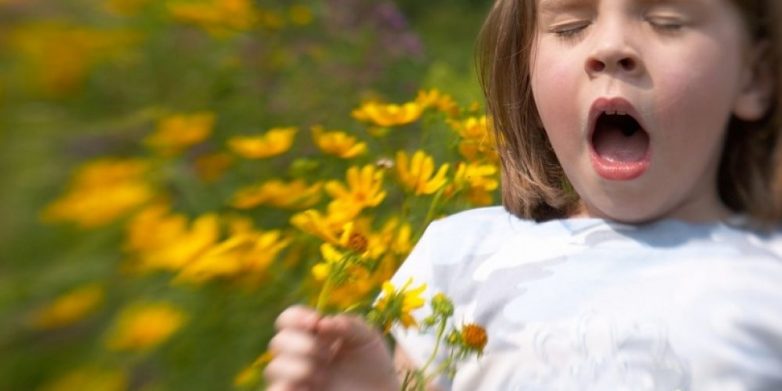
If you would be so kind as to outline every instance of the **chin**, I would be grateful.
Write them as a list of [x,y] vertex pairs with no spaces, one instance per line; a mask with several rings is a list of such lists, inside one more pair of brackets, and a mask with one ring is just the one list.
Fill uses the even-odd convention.
[[639,207],[638,203],[632,203],[632,205],[607,205],[604,207],[597,206],[593,203],[591,207],[587,207],[587,214],[593,217],[598,217],[626,224],[642,224],[651,222],[665,217],[664,213],[649,207]]

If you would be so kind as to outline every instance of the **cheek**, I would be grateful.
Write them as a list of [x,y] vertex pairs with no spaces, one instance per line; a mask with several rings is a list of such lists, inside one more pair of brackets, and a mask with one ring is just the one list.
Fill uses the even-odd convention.
[[538,52],[537,57],[531,68],[531,84],[533,95],[538,112],[551,141],[557,147],[557,138],[569,137],[570,131],[578,131],[578,105],[574,103],[578,97],[577,82],[579,75],[572,59],[568,59],[563,56],[551,56],[544,52]]
[[549,102],[564,98],[575,93],[576,82],[583,71],[577,68],[576,60],[561,51],[555,54],[553,50],[538,50],[533,52],[533,60],[531,65],[532,85],[533,93],[537,99],[539,98],[541,102]]
[[735,97],[739,74],[738,56],[726,56],[724,51],[712,45],[704,45],[694,50],[683,51],[678,54],[676,63],[663,60],[670,57],[658,57],[662,63],[650,69],[658,69],[655,79],[655,104],[661,124],[665,128],[673,127],[688,130],[689,135],[681,133],[681,136],[697,137],[698,129],[711,133],[715,131],[721,132],[730,114]]

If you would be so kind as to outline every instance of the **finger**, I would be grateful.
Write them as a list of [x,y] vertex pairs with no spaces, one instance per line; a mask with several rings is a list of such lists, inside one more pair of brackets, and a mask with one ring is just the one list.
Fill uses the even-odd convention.
[[290,328],[310,331],[314,330],[321,316],[314,310],[308,307],[297,305],[296,306],[292,306],[283,311],[277,318],[275,322],[275,326],[278,331],[286,328]]
[[266,388],[266,391],[312,391],[316,390],[316,389],[306,385],[297,385],[285,382],[287,383],[277,383],[270,385]]
[[330,358],[330,341],[316,337],[313,333],[292,329],[283,329],[274,336],[269,343],[269,350],[276,355],[289,355],[307,357],[319,360],[326,360]]
[[267,386],[266,391],[292,391],[296,390],[297,387],[295,385],[285,382],[286,383],[278,382]]
[[319,337],[327,341],[339,341],[342,345],[351,346],[357,346],[378,341],[379,333],[368,325],[360,318],[350,315],[338,315],[333,317],[324,317],[318,322],[316,331]]
[[286,356],[281,356],[271,361],[264,370],[264,376],[269,383],[275,384],[277,383],[291,387],[295,387],[304,386],[317,380],[322,376],[318,374],[318,368],[312,360],[303,359],[298,357]]

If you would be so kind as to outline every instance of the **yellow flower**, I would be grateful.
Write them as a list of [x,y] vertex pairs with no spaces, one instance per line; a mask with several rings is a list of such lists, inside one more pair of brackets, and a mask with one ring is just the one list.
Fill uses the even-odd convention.
[[278,208],[287,209],[299,209],[311,207],[320,201],[322,184],[318,182],[308,186],[304,180],[295,180],[287,183],[279,180],[271,180],[258,185],[245,187],[239,190],[234,196],[231,202],[232,206],[239,209],[249,209],[261,205],[267,204]]
[[410,224],[406,223],[402,223],[396,218],[392,218],[383,225],[377,239],[382,241],[387,250],[397,255],[403,256],[410,252],[412,248],[411,238],[412,234],[412,230]]
[[423,107],[419,104],[415,102],[409,102],[401,105],[393,104],[382,104],[375,102],[368,102],[352,112],[352,116],[356,119],[360,121],[372,123],[384,127],[404,125],[411,123],[419,119],[423,111]]
[[347,133],[339,131],[325,132],[323,128],[319,126],[313,126],[312,131],[314,142],[324,153],[346,159],[355,157],[366,152],[367,147],[366,143],[358,142],[356,138],[348,135]]
[[84,83],[93,67],[103,61],[126,53],[131,46],[139,41],[137,33],[125,31],[111,31],[94,29],[60,22],[38,22],[22,24],[7,33],[5,39],[12,50],[19,53],[24,65],[22,77],[24,82],[32,82],[45,93],[55,96],[61,96],[79,89]]
[[329,243],[325,243],[320,246],[323,261],[315,265],[311,271],[315,281],[323,282],[330,278],[330,288],[324,304],[329,308],[343,311],[353,307],[357,304],[371,302],[379,285],[378,280],[367,265],[362,262],[360,258],[346,252],[341,251]]
[[134,260],[139,271],[162,270],[177,271],[218,242],[219,232],[219,218],[213,214],[208,214],[198,217],[189,228],[186,216],[170,214],[167,207],[159,205],[154,205],[144,210],[132,219],[128,226],[126,249],[134,254]]
[[336,310],[346,311],[360,304],[371,303],[377,291],[378,283],[374,277],[366,267],[359,265],[353,265],[345,271],[344,281],[339,285],[333,288],[330,293],[328,299],[328,305]]
[[122,216],[151,199],[154,193],[151,185],[147,183],[143,177],[148,169],[147,163],[138,159],[102,159],[84,164],[77,172],[71,182],[67,193],[47,206],[41,215],[45,221],[69,221],[77,224],[83,228],[93,228],[107,224]]
[[342,233],[340,234],[339,243],[343,248],[350,250],[357,254],[364,254],[369,249],[369,240],[365,234],[356,229],[355,223],[352,221],[344,224]]
[[284,238],[279,231],[252,232],[237,234],[216,245],[186,265],[178,275],[176,280],[194,283],[200,283],[214,278],[231,277],[245,277],[251,274],[257,275],[266,271],[267,267],[290,242],[289,238]]
[[498,188],[499,182],[496,176],[498,170],[496,166],[491,164],[465,163],[461,162],[457,167],[452,187],[452,191],[467,190],[469,200],[475,205],[489,205],[492,201],[491,193]]
[[254,6],[252,0],[207,0],[198,2],[180,2],[167,4],[169,12],[173,19],[180,22],[196,25],[214,35],[221,36],[252,28],[258,21],[260,11]]
[[44,329],[51,329],[70,325],[84,318],[94,312],[101,304],[104,298],[104,289],[98,284],[88,284],[75,289],[63,295],[58,297],[51,303],[35,312],[32,318],[32,325],[37,328]]
[[329,243],[324,243],[320,245],[320,250],[323,261],[318,263],[312,267],[311,271],[314,278],[318,281],[324,281],[329,275],[334,265],[335,265],[341,262],[345,259],[345,254],[337,249]]
[[408,190],[417,195],[433,194],[446,184],[447,180],[446,175],[449,165],[445,164],[441,165],[436,174],[434,172],[434,163],[433,158],[422,151],[418,149],[410,159],[405,151],[400,151],[397,153],[396,164],[397,171],[401,184]]
[[494,162],[498,162],[498,156],[496,150],[496,142],[494,132],[490,129],[486,115],[479,117],[470,117],[462,121],[453,121],[449,122],[452,128],[457,131],[461,139],[459,146],[460,154],[468,160],[473,161],[484,159]]
[[386,193],[383,189],[383,180],[384,172],[378,169],[373,165],[367,165],[361,168],[353,166],[348,169],[346,175],[346,184],[334,180],[326,183],[325,189],[334,200],[331,207],[335,209],[342,209],[354,211],[379,205],[385,199]]
[[321,251],[324,261],[323,265],[317,266],[318,270],[314,273],[319,280],[326,276],[320,272],[329,270],[322,267],[329,265],[339,261],[344,258],[345,254],[332,245],[336,245],[342,249],[350,251],[352,255],[358,255],[359,257],[374,258],[379,254],[387,250],[376,240],[370,241],[370,234],[368,231],[367,220],[359,220],[358,223],[353,221],[348,222],[342,225],[341,229],[337,234],[336,241],[329,241],[321,246]]
[[272,351],[266,351],[257,357],[251,364],[246,367],[235,376],[233,383],[235,387],[245,387],[256,384],[260,381],[260,375],[263,369],[272,360],[273,356]]
[[234,137],[228,140],[228,145],[231,150],[242,157],[250,159],[256,159],[267,158],[285,153],[292,147],[294,139],[297,129],[292,127],[285,128],[274,128],[259,136]]
[[241,388],[247,387],[258,384],[260,381],[260,375],[262,371],[257,367],[252,364],[242,369],[239,373],[237,373],[234,377],[233,383],[234,387]]
[[202,155],[197,158],[194,165],[197,174],[200,179],[206,182],[213,182],[219,179],[231,165],[233,162],[233,157],[226,153],[222,152],[212,153],[213,154]]
[[416,98],[416,102],[420,105],[425,108],[433,107],[451,117],[458,115],[459,111],[459,107],[458,106],[451,96],[442,93],[436,89],[432,89],[430,90],[420,90]]
[[129,389],[129,382],[127,377],[121,370],[110,370],[93,367],[85,367],[70,372],[59,378],[44,385],[40,390],[43,391],[123,391]]
[[201,142],[207,138],[211,133],[213,129],[215,120],[215,114],[208,112],[198,112],[191,114],[176,114],[163,118],[158,122],[156,131],[146,139],[146,143],[162,154],[166,155],[170,155],[178,153],[191,146]]
[[398,291],[390,281],[385,281],[382,285],[382,295],[374,305],[375,317],[387,332],[394,322],[400,322],[406,328],[418,325],[416,321],[412,316],[412,311],[422,307],[426,301],[420,296],[426,289],[426,284],[421,284],[418,288],[408,289],[412,283],[412,279],[408,279]]
[[336,244],[339,240],[339,234],[346,220],[339,219],[332,215],[324,215],[320,212],[314,209],[310,209],[293,215],[290,220],[290,224],[304,232],[314,235],[327,242]]
[[167,303],[152,303],[148,304],[137,304],[127,307],[120,313],[106,339],[106,345],[110,350],[131,351],[147,351],[165,341],[183,326],[186,317],[182,311]]

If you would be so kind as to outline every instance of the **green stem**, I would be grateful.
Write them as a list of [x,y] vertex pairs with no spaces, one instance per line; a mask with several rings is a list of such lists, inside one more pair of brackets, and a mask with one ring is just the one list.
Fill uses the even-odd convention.
[[452,349],[447,359],[442,362],[434,371],[426,376],[424,380],[427,384],[432,380],[441,374],[446,370],[453,365],[455,361],[454,350]]
[[401,391],[409,391],[408,387],[410,386],[410,383],[412,379],[412,371],[406,371],[405,374],[405,378],[404,376],[403,382],[401,386]]
[[335,283],[336,276],[342,276],[348,266],[348,264],[351,260],[350,253],[346,253],[336,262],[331,265],[323,286],[319,294],[316,309],[319,313],[323,313],[326,309],[328,297]]
[[431,202],[426,216],[424,220],[419,227],[414,237],[414,240],[417,241],[423,233],[426,228],[431,222],[439,205],[447,185],[443,185],[435,194]]
[[428,368],[435,359],[438,353],[442,338],[445,330],[446,324],[446,319],[441,317],[438,327],[436,336],[436,340],[434,348],[430,356],[424,365],[422,366],[420,372],[425,373]]
[[427,375],[424,379],[424,383],[428,384],[431,381],[438,376],[451,365],[451,359],[450,356],[448,360],[444,360],[433,372]]
[[401,207],[401,221],[406,221],[407,217],[409,213],[410,205],[409,205],[411,197],[409,196],[407,192],[406,192],[404,193],[403,194],[403,199]]
[[330,274],[326,279],[325,283],[320,292],[318,298],[316,309],[318,313],[323,313],[326,307],[327,299],[332,287],[333,283],[333,279]]

